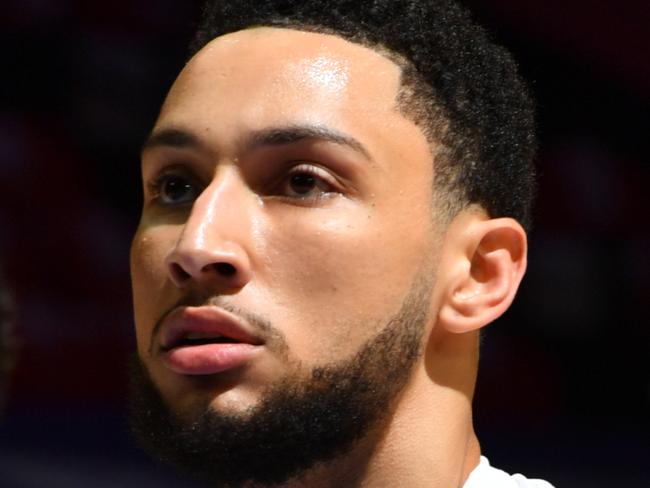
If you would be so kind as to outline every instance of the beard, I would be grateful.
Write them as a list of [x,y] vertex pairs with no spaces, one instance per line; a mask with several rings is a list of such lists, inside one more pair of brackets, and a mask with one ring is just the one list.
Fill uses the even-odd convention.
[[[242,414],[220,413],[208,407],[193,421],[185,421],[168,407],[139,359],[134,358],[132,366],[129,420],[134,434],[144,449],[160,460],[214,486],[232,487],[258,485],[273,486],[304,475],[309,469],[348,453],[362,439],[390,415],[391,407],[407,383],[414,365],[420,355],[422,337],[428,315],[431,283],[420,282],[413,285],[396,314],[350,358],[313,369],[306,374],[290,374],[268,387],[258,404]],[[356,323],[350,327],[364,326]]]

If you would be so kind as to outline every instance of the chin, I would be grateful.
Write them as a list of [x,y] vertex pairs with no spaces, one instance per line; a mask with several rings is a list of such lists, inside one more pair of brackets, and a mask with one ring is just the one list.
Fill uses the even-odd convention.
[[154,386],[169,409],[181,420],[190,422],[209,411],[221,415],[244,416],[262,402],[264,388],[257,391],[243,383],[234,383],[233,379],[227,380],[218,375],[206,376],[188,376],[172,378],[168,376],[179,376],[174,373],[170,373],[161,381],[152,378]]

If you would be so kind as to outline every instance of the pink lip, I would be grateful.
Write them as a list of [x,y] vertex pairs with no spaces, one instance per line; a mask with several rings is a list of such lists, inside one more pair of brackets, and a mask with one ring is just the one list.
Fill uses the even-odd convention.
[[[181,307],[171,312],[164,321],[161,330],[161,337],[160,348],[163,362],[170,370],[183,375],[209,375],[219,373],[239,366],[252,359],[259,350],[262,342],[246,331],[243,324],[233,315],[217,307],[203,306],[205,307]],[[183,343],[183,338],[192,333],[222,336],[234,342],[198,344],[194,345]]]

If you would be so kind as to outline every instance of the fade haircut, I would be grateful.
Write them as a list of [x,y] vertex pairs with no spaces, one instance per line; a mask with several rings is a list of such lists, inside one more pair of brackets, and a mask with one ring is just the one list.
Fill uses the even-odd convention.
[[332,34],[376,50],[401,67],[401,88],[397,98],[399,109],[419,126],[433,148],[436,204],[442,205],[448,218],[470,203],[480,204],[492,217],[514,217],[526,228],[530,227],[532,202],[535,194],[535,174],[533,162],[536,150],[533,103],[510,52],[493,42],[483,28],[474,23],[468,11],[453,0],[216,0],[205,3],[201,22],[190,48],[191,56],[218,36],[248,28],[266,26]]

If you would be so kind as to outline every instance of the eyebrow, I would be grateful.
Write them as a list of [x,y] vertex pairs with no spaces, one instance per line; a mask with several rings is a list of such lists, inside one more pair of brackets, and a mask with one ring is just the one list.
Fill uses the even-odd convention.
[[[266,146],[278,146],[292,144],[312,139],[330,142],[339,145],[348,147],[362,155],[367,159],[373,161],[370,153],[360,141],[348,135],[328,127],[317,125],[292,125],[284,127],[274,127],[255,131],[245,137],[243,141],[243,146],[250,149],[254,149]],[[182,149],[203,149],[204,145],[198,137],[191,132],[180,128],[168,128],[152,132],[145,141],[141,149],[142,153],[153,148],[165,146]]]
[[285,127],[264,129],[259,131],[253,132],[245,141],[245,145],[252,148],[257,148],[265,146],[277,146],[291,144],[311,139],[325,141],[350,148],[364,156],[367,160],[373,160],[369,152],[361,142],[354,138],[348,135],[328,127],[317,125],[294,125]]
[[198,138],[190,132],[185,130],[174,128],[168,128],[152,132],[145,141],[141,149],[141,153],[154,148],[166,146],[177,148],[201,148],[202,144]]

